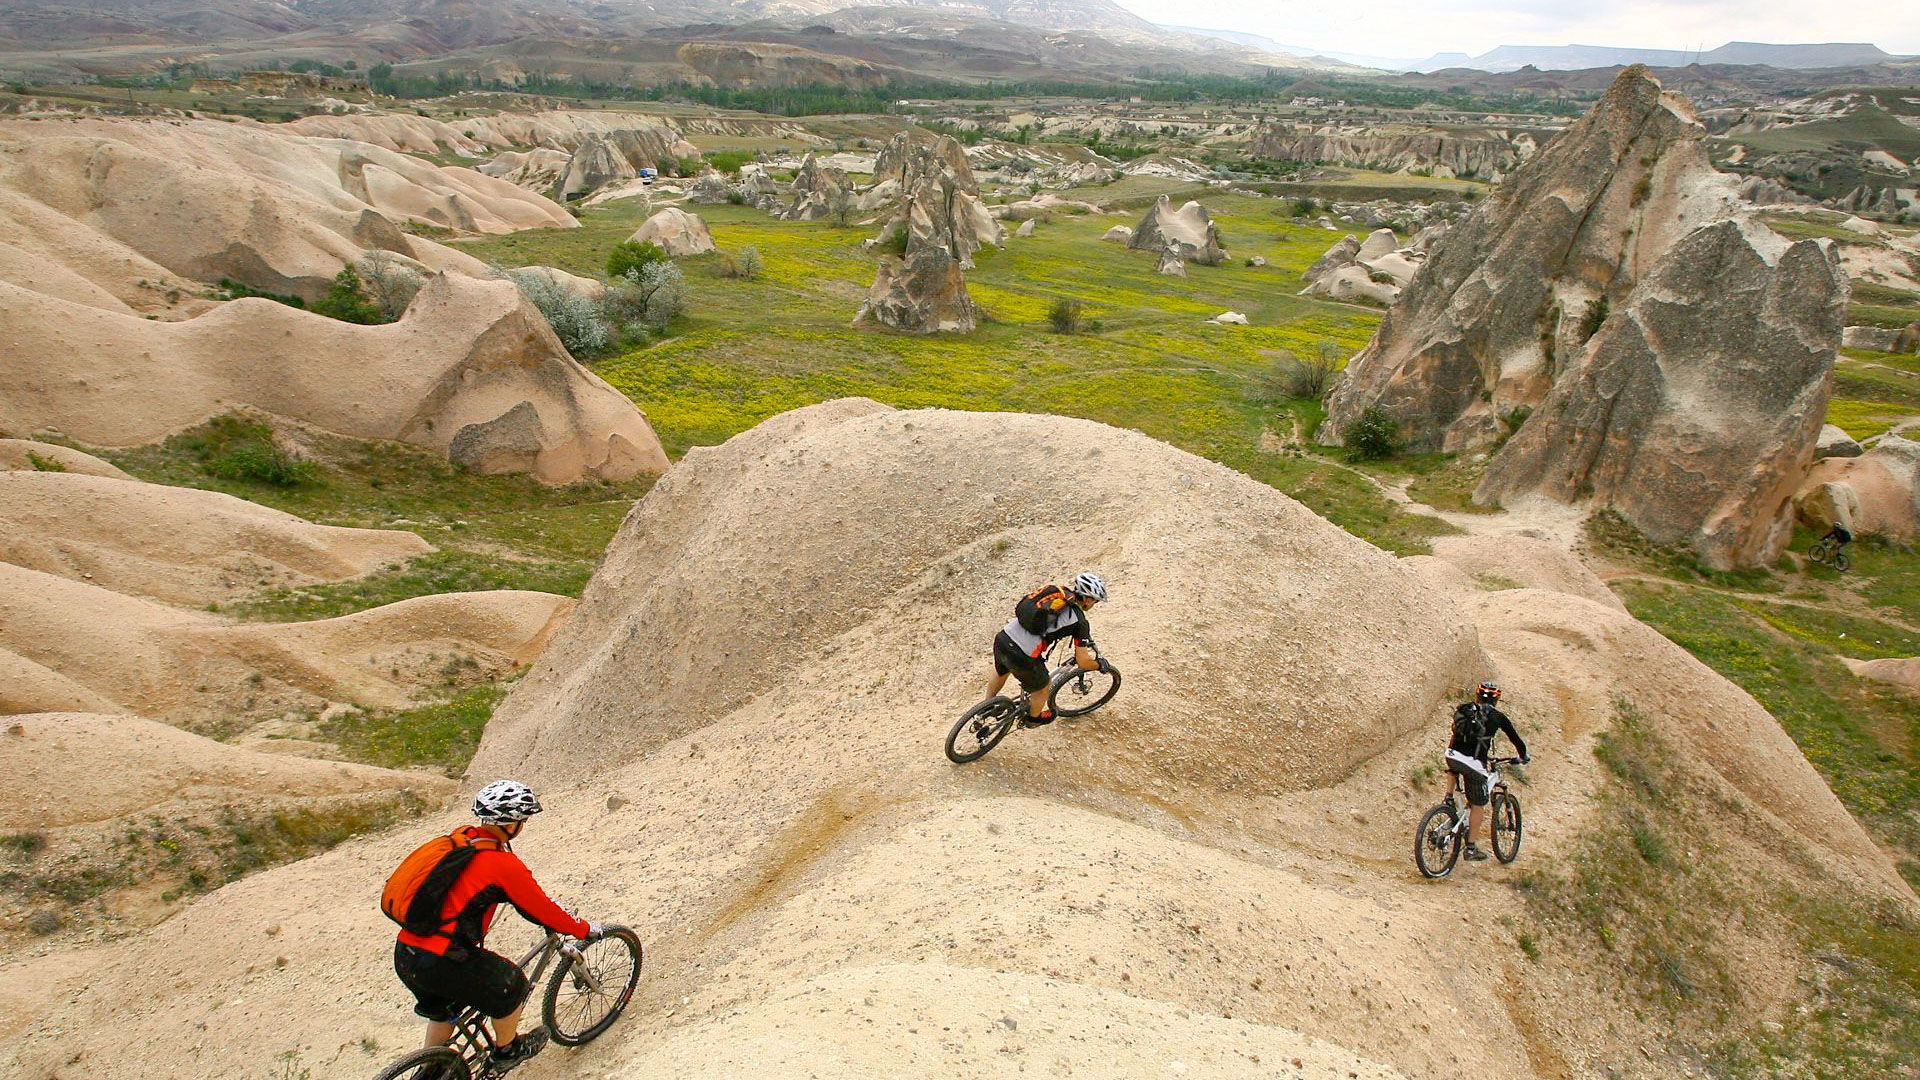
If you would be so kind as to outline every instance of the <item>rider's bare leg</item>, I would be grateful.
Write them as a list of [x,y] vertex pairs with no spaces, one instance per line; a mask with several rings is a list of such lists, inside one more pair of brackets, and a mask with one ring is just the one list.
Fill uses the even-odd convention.
[[1481,806],[1470,806],[1467,841],[1468,845],[1477,845],[1477,838],[1481,834],[1486,808]]
[[503,1046],[512,1041],[516,1035],[524,1005],[524,1001],[522,1005],[506,1016],[493,1020],[493,1027],[496,1044]]
[[990,698],[998,695],[1009,677],[1007,673],[999,672],[996,667],[989,675],[987,683],[987,692],[986,696]]
[[446,1045],[452,1037],[454,1030],[454,1025],[450,1023],[436,1022],[427,1023],[427,1031],[424,1046],[428,1048]]
[[1043,687],[1028,694],[1028,708],[1029,716],[1038,718],[1044,714],[1047,696],[1047,687]]

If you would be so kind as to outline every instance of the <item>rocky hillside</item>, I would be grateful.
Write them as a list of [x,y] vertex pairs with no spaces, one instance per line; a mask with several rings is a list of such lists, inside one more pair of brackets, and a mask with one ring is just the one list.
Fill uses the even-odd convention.
[[[1400,561],[1344,533],[1263,484],[1135,434],[1058,417],[913,411],[843,400],[786,414],[718,447],[692,452],[629,516],[576,613],[490,726],[472,776],[513,772],[539,785],[548,808],[518,846],[549,886],[596,916],[634,923],[649,944],[649,976],[626,1020],[586,1051],[549,1050],[529,1077],[770,1074],[1011,1075],[1034,1060],[1113,1074],[1424,1078],[1475,1062],[1515,1078],[1679,1076],[1716,1037],[1791,1015],[1806,964],[1791,903],[1811,897],[1912,911],[1915,897],[1762,709],[1615,605],[1577,564],[1499,542]],[[370,896],[382,873],[437,820],[233,884],[148,934],[0,1052],[0,1067],[22,1077],[259,1075],[286,1061],[318,1078],[358,1076],[418,1034],[386,959],[386,925],[370,903],[313,904],[314,895]],[[1114,594],[1094,615],[1103,649],[1129,673],[1120,699],[1093,718],[1014,735],[982,763],[956,769],[938,751],[950,717],[978,696],[988,639],[1021,589],[1084,565],[1106,571]],[[1529,845],[1514,868],[1472,867],[1438,887],[1413,879],[1404,850],[1459,685],[1497,675],[1537,760],[1525,786]],[[1653,827],[1689,846],[1685,871],[1650,871],[1621,909],[1606,852],[1637,860],[1621,817],[1640,812],[1644,785],[1685,794]],[[1624,992],[1657,999],[1662,961],[1722,1018],[1712,1032],[1678,1029],[1661,1009],[1594,1008]],[[1079,470],[1072,515],[1041,534],[1030,511],[1058,495],[1052,478],[1021,467],[1036,450]],[[1603,905],[1604,947],[1568,895]],[[1490,593],[1468,576],[1491,564],[1509,579]],[[311,1025],[313,1001],[332,1002],[334,1026]]]
[[1791,537],[1791,498],[1805,476],[1828,400],[1848,286],[1835,248],[1824,240],[1789,243],[1734,200],[1731,181],[1713,170],[1703,147],[1705,132],[1684,100],[1666,93],[1644,68],[1627,68],[1597,107],[1438,241],[1366,349],[1351,362],[1328,400],[1327,438],[1338,439],[1372,409],[1415,448],[1499,449],[1475,497],[1492,502],[1530,494],[1615,508],[1658,542],[1691,547],[1712,567],[1771,563]]

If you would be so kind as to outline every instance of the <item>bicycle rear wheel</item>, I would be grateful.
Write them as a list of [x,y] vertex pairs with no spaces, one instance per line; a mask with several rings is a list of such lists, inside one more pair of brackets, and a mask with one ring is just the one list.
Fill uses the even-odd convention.
[[627,927],[609,926],[602,937],[579,945],[580,960],[564,959],[549,980],[543,1002],[543,1016],[554,1043],[576,1047],[594,1039],[614,1023],[629,1002],[643,967],[643,950],[637,935]]
[[455,1051],[446,1047],[433,1047],[413,1051],[377,1074],[375,1080],[471,1080],[472,1074],[466,1061]]
[[1116,695],[1121,683],[1119,670],[1109,665],[1107,670],[1083,671],[1074,666],[1057,673],[1053,678],[1047,706],[1059,717],[1073,717],[1087,714],[1101,707]]
[[1831,557],[1830,564],[1836,571],[1844,573],[1850,570],[1850,556],[1843,550],[1836,550]]
[[1002,740],[1011,729],[1024,707],[1019,701],[1005,697],[994,697],[980,703],[968,710],[951,729],[945,744],[946,755],[956,764],[969,763],[983,756]]
[[1444,803],[1429,810],[1422,819],[1414,843],[1414,855],[1418,868],[1425,877],[1438,878],[1446,876],[1455,866],[1461,851],[1461,835],[1457,828],[1458,818],[1454,808]]
[[1493,853],[1501,864],[1511,863],[1517,857],[1522,837],[1522,818],[1519,801],[1508,792],[1495,792],[1491,800],[1491,836]]

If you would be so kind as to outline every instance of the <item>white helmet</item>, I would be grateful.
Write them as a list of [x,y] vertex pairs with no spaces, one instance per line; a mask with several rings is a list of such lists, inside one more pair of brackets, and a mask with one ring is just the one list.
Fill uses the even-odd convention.
[[494,824],[514,824],[524,822],[533,814],[541,812],[542,808],[533,792],[524,784],[510,779],[502,779],[489,784],[476,793],[472,808],[473,814],[481,821]]
[[1074,576],[1068,588],[1071,593],[1099,601],[1105,601],[1107,597],[1107,589],[1103,580],[1098,576],[1089,572],[1083,572]]

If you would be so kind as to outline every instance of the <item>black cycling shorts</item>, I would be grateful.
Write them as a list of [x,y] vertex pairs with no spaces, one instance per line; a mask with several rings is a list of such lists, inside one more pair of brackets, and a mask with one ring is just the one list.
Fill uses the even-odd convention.
[[1454,759],[1447,758],[1448,769],[1463,778],[1467,801],[1470,806],[1486,806],[1489,801],[1489,777]]
[[1049,677],[1044,661],[1027,656],[1002,629],[995,637],[993,650],[996,673],[1003,675],[1012,674],[1018,681],[1023,690],[1029,693],[1042,689],[1047,685]]
[[417,998],[416,1013],[429,1021],[450,1023],[463,1007],[471,1007],[494,1019],[508,1016],[521,1006],[531,987],[523,971],[512,961],[483,949],[471,949],[464,960],[456,961],[397,941],[394,952],[394,966],[397,976]]

